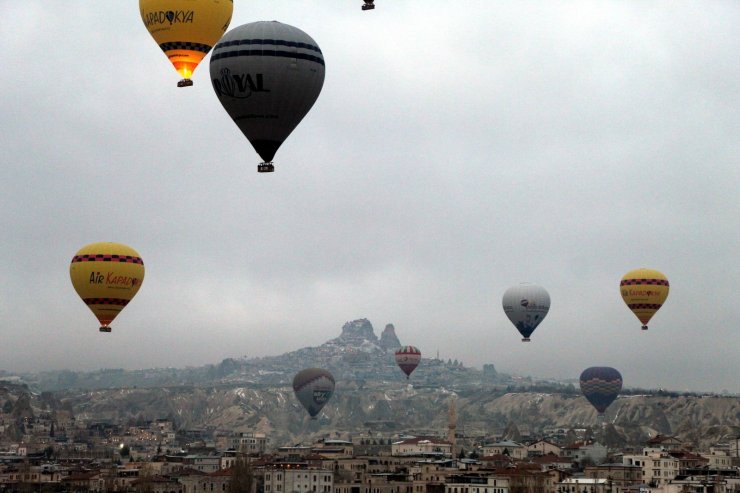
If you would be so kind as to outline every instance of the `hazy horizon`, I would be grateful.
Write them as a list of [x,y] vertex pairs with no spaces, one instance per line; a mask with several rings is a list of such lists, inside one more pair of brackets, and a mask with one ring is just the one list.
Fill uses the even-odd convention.
[[[145,28],[135,2],[110,2],[103,8],[81,0],[1,2],[3,162],[0,172],[0,259],[0,369],[32,373],[48,369],[145,368],[198,366],[231,357],[273,355],[320,344],[338,335],[345,321],[367,317],[378,333],[392,322],[401,342],[479,368],[487,362],[508,373],[575,378],[588,366],[615,366],[629,387],[740,392],[740,307],[731,301],[740,280],[740,159],[740,5],[736,2],[519,2],[511,5],[485,1],[408,3],[377,0],[375,11],[361,11],[361,0],[247,3],[236,0],[229,30],[249,22],[274,19],[301,28],[318,42],[326,62],[326,81],[316,104],[276,154],[274,174],[256,174],[259,157],[220,105],[209,80],[209,55],[195,72],[193,87],[176,88],[179,78]],[[122,242],[141,253],[147,273],[140,291],[105,334],[69,283],[69,260],[83,245],[101,241]],[[655,268],[669,277],[670,295],[645,332],[621,299],[618,284],[624,273],[639,267]],[[526,345],[503,312],[500,299],[508,287],[527,281],[542,285],[552,298],[550,312]]]

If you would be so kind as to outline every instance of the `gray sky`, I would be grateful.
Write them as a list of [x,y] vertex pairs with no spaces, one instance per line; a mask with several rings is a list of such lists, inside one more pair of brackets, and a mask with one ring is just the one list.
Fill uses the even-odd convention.
[[[2,165],[0,169],[0,368],[11,371],[198,366],[228,357],[271,355],[318,344],[338,335],[344,321],[368,317],[379,334],[386,323],[394,323],[401,342],[476,366],[492,361],[500,371],[574,379],[589,365],[615,366],[630,386],[740,392],[740,305],[734,300],[740,280],[740,170],[740,6],[739,2],[547,1],[525,2],[376,0],[376,11],[361,12],[361,0],[236,2],[230,29],[256,20],[277,20],[302,28],[318,42],[326,60],[326,81],[316,105],[277,153],[275,174],[256,174],[259,158],[218,102],[208,78],[208,57],[195,72],[193,88],[176,89],[178,77],[141,22],[136,1],[0,1]],[[141,252],[147,276],[136,298],[114,322],[112,334],[99,334],[97,322],[74,292],[68,274],[70,259],[81,246],[96,241],[120,241]],[[619,296],[621,275],[637,266],[659,269],[671,280],[670,296],[645,333]],[[543,284],[553,300],[549,315],[526,345],[503,313],[500,297],[509,286],[525,281]]]

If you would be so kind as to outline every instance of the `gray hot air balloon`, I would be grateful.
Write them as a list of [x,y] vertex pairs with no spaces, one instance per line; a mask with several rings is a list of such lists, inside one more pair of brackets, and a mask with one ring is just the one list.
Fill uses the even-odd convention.
[[528,342],[532,333],[548,313],[550,306],[550,298],[548,292],[542,287],[538,285],[529,283],[522,283],[509,289],[504,293],[502,302],[504,310],[507,316],[523,337],[522,341]]
[[214,89],[222,105],[264,161],[258,167],[259,172],[274,172],[272,161],[277,150],[313,106],[321,91],[325,75],[324,57],[316,42],[303,31],[295,27],[275,21],[261,21],[246,24],[235,28],[225,34],[214,48],[210,62],[210,73]]
[[296,374],[293,380],[293,388],[296,396],[299,401],[308,412],[312,419],[315,419],[318,414],[331,397],[335,387],[335,380],[331,373],[326,370],[318,368],[311,368],[303,370]]

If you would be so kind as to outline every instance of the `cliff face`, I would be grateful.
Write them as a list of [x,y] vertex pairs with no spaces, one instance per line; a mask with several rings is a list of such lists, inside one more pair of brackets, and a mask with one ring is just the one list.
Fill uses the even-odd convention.
[[[487,364],[483,372],[436,358],[424,357],[409,382],[394,362],[393,351],[401,345],[391,323],[386,326],[379,341],[367,318],[344,323],[340,336],[317,347],[304,348],[278,356],[249,359],[225,359],[219,364],[196,368],[124,371],[110,369],[87,373],[61,372],[38,375],[32,381],[33,392],[27,384],[11,384],[8,376],[0,387],[0,411],[17,420],[43,411],[67,411],[83,422],[104,420],[124,423],[132,420],[170,418],[180,427],[263,431],[270,434],[274,447],[338,434],[346,436],[371,429],[388,433],[432,433],[446,436],[449,399],[456,397],[457,431],[480,442],[491,438],[560,436],[561,441],[572,439],[584,428],[598,440],[611,446],[642,445],[657,434],[674,435],[689,445],[704,448],[740,433],[740,400],[736,397],[689,395],[621,395],[608,409],[605,417],[598,420],[595,409],[571,386],[555,384],[516,388],[516,380]],[[311,421],[292,393],[291,381],[296,372],[311,366],[320,366],[332,372],[337,380],[336,391],[316,421]]]
[[98,419],[125,420],[137,417],[149,419],[173,416],[180,427],[231,429],[238,431],[256,430],[270,433],[273,446],[280,446],[327,436],[350,436],[358,431],[372,429],[387,432],[419,432],[446,433],[449,401],[455,395],[458,414],[457,429],[466,435],[481,440],[515,433],[521,438],[578,429],[589,429],[594,438],[613,447],[640,446],[656,434],[675,435],[689,446],[705,448],[739,432],[740,401],[729,397],[667,397],[639,396],[619,397],[608,410],[603,422],[598,419],[596,411],[584,398],[571,395],[530,393],[499,393],[483,388],[458,394],[442,389],[416,389],[404,383],[389,383],[362,388],[338,381],[335,393],[316,421],[311,421],[288,387],[259,388],[121,389],[64,395],[62,402],[72,406],[78,419]]
[[347,322],[343,325],[341,335],[333,341],[344,344],[361,344],[365,341],[376,342],[379,340],[375,334],[373,327],[369,320],[365,319],[359,319]]

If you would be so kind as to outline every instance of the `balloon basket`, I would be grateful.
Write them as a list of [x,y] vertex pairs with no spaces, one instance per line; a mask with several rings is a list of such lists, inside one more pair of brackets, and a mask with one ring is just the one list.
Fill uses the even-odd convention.
[[645,331],[648,330],[648,326],[647,325],[643,325],[641,328],[641,330]]
[[186,87],[193,86],[193,81],[190,79],[182,79],[177,83],[177,87]]
[[526,337],[522,339],[522,342],[531,342],[531,339],[528,337]]
[[376,8],[375,7],[373,4],[366,4],[362,6],[362,10],[364,11],[368,10],[372,10]]
[[257,170],[260,173],[274,172],[274,165],[270,162],[264,162],[260,164],[259,163]]
[[101,326],[99,329],[100,332],[109,333],[112,331],[111,327],[109,326]]

